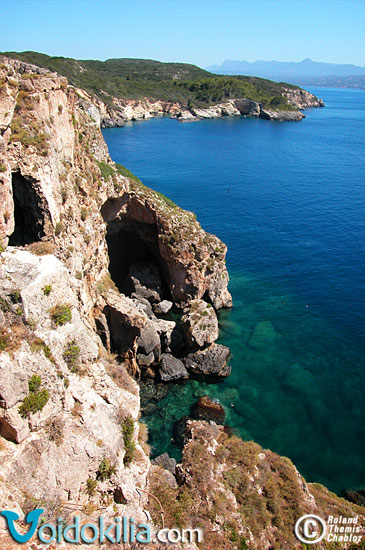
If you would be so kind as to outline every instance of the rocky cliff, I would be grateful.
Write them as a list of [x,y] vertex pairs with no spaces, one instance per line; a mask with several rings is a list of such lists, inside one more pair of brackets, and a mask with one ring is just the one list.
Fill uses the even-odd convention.
[[123,126],[129,120],[142,120],[160,116],[168,116],[182,122],[187,121],[197,121],[201,119],[221,118],[227,116],[245,116],[280,121],[299,121],[306,117],[300,110],[317,107],[324,107],[323,101],[312,94],[300,89],[285,89],[282,95],[286,98],[293,109],[289,110],[283,110],[265,107],[258,102],[247,98],[237,99],[231,99],[206,108],[191,107],[187,110],[187,107],[175,102],[152,100],[148,98],[141,100],[121,100],[113,97],[113,106],[107,105],[99,100],[94,100],[101,114],[101,127]]
[[[233,453],[236,445],[246,455],[245,444],[225,437],[223,428],[204,423],[189,431],[183,463],[176,476],[151,467],[145,425],[140,422],[140,399],[139,378],[164,382],[199,375],[229,376],[229,349],[214,343],[218,335],[217,309],[232,306],[225,263],[226,247],[218,238],[205,232],[190,212],[183,211],[164,196],[149,189],[112,162],[100,131],[100,112],[85,92],[69,86],[65,78],[22,62],[5,58],[0,59],[0,506],[2,510],[13,510],[21,515],[37,507],[45,508],[45,518],[67,520],[76,512],[84,522],[100,517],[129,516],[145,523],[147,510],[153,511],[155,524],[160,525],[148,493],[173,492],[179,501],[194,497],[200,515],[202,496],[190,491],[200,473],[191,468],[207,460],[207,498],[213,503],[228,465],[246,461]],[[233,485],[227,498],[234,508],[237,527],[231,528],[229,507],[219,509],[220,520],[211,514],[207,528],[217,531],[217,548],[238,548],[238,542],[230,541],[236,532],[256,548],[254,540],[279,541],[280,529],[259,532],[250,515],[245,523],[239,519],[240,484]],[[7,533],[3,516],[0,520],[0,547],[17,548]],[[162,499],[171,527],[178,523],[178,516],[169,512],[170,504]],[[201,437],[200,454],[195,462],[192,448]],[[212,449],[221,448],[214,456],[217,464],[211,469]],[[312,500],[303,491],[302,507]],[[271,467],[265,456],[260,464]],[[285,494],[285,483],[276,489]],[[211,541],[203,548],[213,548]],[[168,314],[174,310],[174,321]]]

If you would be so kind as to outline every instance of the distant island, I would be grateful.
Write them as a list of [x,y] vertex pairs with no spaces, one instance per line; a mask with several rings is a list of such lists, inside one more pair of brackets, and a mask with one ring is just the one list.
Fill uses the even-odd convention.
[[27,71],[26,64],[31,64],[56,73],[67,78],[69,83],[83,94],[86,92],[100,112],[102,127],[123,126],[126,121],[165,115],[184,121],[197,120],[204,118],[218,118],[224,116],[250,116],[279,121],[298,121],[305,117],[299,110],[323,106],[323,102],[313,95],[295,85],[249,76],[216,75],[194,65],[182,63],[163,63],[155,60],[139,59],[79,60],[62,57],[54,57],[31,51],[26,52],[7,52],[3,54],[10,58],[15,58],[24,63],[24,71]]
[[234,75],[254,75],[259,77],[271,79],[275,81],[289,81],[294,84],[300,85],[347,88],[365,88],[365,67],[358,66],[351,64],[338,64],[313,61],[309,58],[299,62],[264,61],[260,60],[253,62],[230,60],[226,60],[220,65],[211,65],[205,69],[217,74]]

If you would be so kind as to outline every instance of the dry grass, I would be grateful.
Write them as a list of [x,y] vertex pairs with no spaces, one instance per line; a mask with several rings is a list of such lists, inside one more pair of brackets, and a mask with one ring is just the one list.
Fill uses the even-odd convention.
[[137,395],[138,391],[138,388],[123,364],[115,364],[109,363],[106,367],[106,371],[108,375],[112,378],[116,385],[134,395]]
[[39,242],[35,242],[27,246],[27,250],[33,254],[36,255],[40,256],[53,254],[54,250],[54,244],[50,242],[41,241]]

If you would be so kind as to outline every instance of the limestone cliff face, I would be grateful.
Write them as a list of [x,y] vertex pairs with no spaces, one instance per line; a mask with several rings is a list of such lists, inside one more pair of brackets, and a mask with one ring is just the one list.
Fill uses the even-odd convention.
[[[66,79],[34,66],[3,58],[0,62],[0,462],[0,501],[3,509],[28,510],[43,504],[49,516],[68,518],[72,511],[87,517],[125,515],[144,521],[146,495],[142,492],[150,465],[147,448],[138,421],[140,410],[139,387],[128,372],[138,372],[137,353],[145,365],[151,346],[153,361],[158,362],[169,344],[175,323],[155,317],[148,300],[127,297],[118,290],[109,275],[109,264],[123,261],[120,269],[125,279],[136,252],[140,256],[146,254],[157,266],[166,293],[180,307],[203,295],[218,308],[231,305],[225,261],[226,247],[218,238],[203,231],[193,215],[184,211],[120,174],[111,160],[100,131],[100,112],[85,93],[68,86]],[[2,547],[11,547],[1,517],[0,538]],[[128,246],[133,239],[136,247]],[[120,357],[115,361],[114,350]]]
[[[275,507],[270,491],[284,492],[279,508],[289,513],[285,500],[285,487],[267,484],[266,473],[288,467],[290,486],[295,488],[295,510],[322,510],[318,502],[334,499],[315,487],[307,487],[292,465],[267,451],[228,437],[222,427],[203,423],[190,425],[182,464],[176,477],[155,467],[147,481],[150,468],[144,425],[139,423],[140,405],[139,386],[129,373],[170,380],[213,371],[215,375],[228,376],[228,349],[213,343],[218,333],[215,310],[231,305],[225,261],[226,247],[218,238],[203,231],[192,213],[183,211],[166,198],[122,174],[111,160],[100,131],[100,111],[85,92],[69,87],[65,79],[40,68],[4,58],[0,63],[0,508],[23,514],[37,507],[45,508],[45,519],[81,515],[83,521],[96,521],[98,517],[130,516],[144,523],[148,509],[158,527],[160,518],[145,490],[158,494],[164,506],[169,527],[175,526],[179,516],[189,526],[191,510],[207,529],[207,548],[237,548],[241,539],[257,550],[272,547],[279,539],[281,525],[274,522],[272,509],[265,511],[263,523],[254,513],[262,511],[261,495]],[[173,307],[183,314],[184,332],[162,314]],[[0,548],[16,548],[0,517]],[[257,107],[245,101],[235,107],[244,112],[257,112]],[[170,506],[176,502],[184,508],[169,516]],[[246,516],[241,514],[242,502],[251,504]],[[208,319],[204,326],[199,325],[199,314]],[[31,541],[24,549],[35,549],[38,543]],[[194,543],[184,548],[196,550]],[[178,349],[179,359],[172,355]]]

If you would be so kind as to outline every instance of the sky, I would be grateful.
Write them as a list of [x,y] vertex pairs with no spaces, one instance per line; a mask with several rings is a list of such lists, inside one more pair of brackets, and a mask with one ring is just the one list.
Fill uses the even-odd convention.
[[351,63],[365,67],[365,0],[138,0],[0,0],[0,51],[19,51],[32,50],[48,54],[81,59],[101,59],[129,57],[193,63],[203,67],[213,64],[220,64],[227,59],[252,61],[259,60],[300,61],[305,58],[332,63]]

